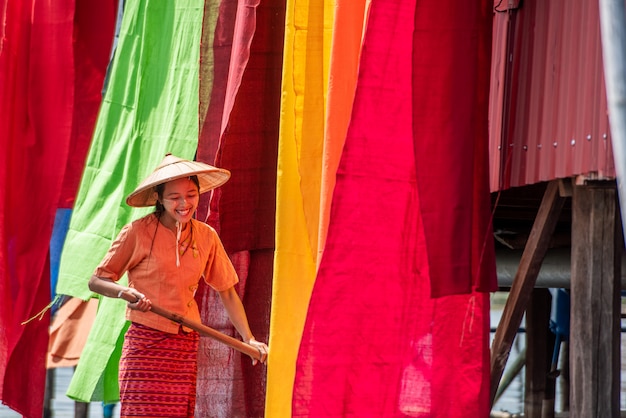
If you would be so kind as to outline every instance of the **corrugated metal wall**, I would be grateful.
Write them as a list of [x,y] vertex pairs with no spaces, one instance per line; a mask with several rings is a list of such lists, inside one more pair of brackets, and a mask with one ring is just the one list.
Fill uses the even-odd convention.
[[[494,17],[490,113],[491,191],[577,175],[586,175],[592,178],[615,178],[614,166],[610,143],[610,135],[602,63],[598,0],[524,0],[508,11],[498,7]],[[510,5],[515,2],[503,0]]]

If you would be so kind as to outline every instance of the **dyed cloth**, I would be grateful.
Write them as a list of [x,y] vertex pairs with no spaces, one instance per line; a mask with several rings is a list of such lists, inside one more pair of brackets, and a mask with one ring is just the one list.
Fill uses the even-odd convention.
[[[475,144],[487,142],[487,135],[477,133],[486,127],[486,118],[472,121],[472,115],[482,115],[487,107],[480,94],[471,93],[489,71],[489,54],[483,54],[490,27],[488,2],[406,1],[381,0],[372,2],[363,39],[358,78],[350,123],[337,173],[326,242],[312,292],[298,354],[293,392],[292,417],[390,417],[485,418],[489,416],[489,293],[475,291],[494,282],[493,239],[472,220],[475,215],[488,224],[490,212],[481,204],[488,195],[486,176],[473,176],[472,168],[481,171],[487,155],[468,153],[468,147],[477,153],[488,151]],[[432,231],[451,232],[439,223],[454,221],[458,233],[437,243]],[[435,187],[449,180],[454,186],[469,189],[468,201],[459,202],[454,190]],[[433,209],[446,204],[459,209],[452,220],[434,216]],[[436,163],[450,166],[463,159],[463,165],[432,178],[427,175]],[[438,72],[422,59],[423,54],[437,58]],[[481,257],[484,269],[470,259],[475,253]],[[464,74],[458,87],[455,75],[462,67]],[[456,101],[458,91],[468,91],[468,96]],[[464,252],[453,252],[458,245],[465,245]],[[433,148],[432,156],[423,150]],[[428,129],[421,124],[428,118]],[[446,150],[438,148],[447,142]]]
[[198,332],[186,332],[181,329],[177,334],[166,333],[133,323],[126,332],[119,372],[121,409],[121,418],[144,417],[156,417],[181,418],[194,417],[195,407],[197,364],[197,355],[199,336]]
[[[127,272],[129,284],[164,309],[196,322],[200,322],[200,315],[194,296],[200,279],[204,277],[205,282],[217,291],[225,290],[235,285],[238,281],[236,273],[214,229],[204,223],[192,219],[188,225],[190,235],[184,248],[179,247],[175,233],[161,224],[154,212],[131,223],[122,229],[101,263],[94,272],[96,276],[117,281]],[[155,313],[126,309],[126,319],[166,332],[174,333],[178,332],[178,324]],[[175,265],[179,256],[180,266]]]
[[[71,136],[63,180],[63,185],[58,205],[59,208],[72,208],[76,197],[97,118],[102,98],[102,88],[111,54],[118,5],[124,0],[113,0],[89,2],[73,0],[62,4],[75,4],[73,19],[74,25],[73,33],[63,40],[72,42],[74,57],[74,73],[73,88],[76,93],[73,97]],[[65,72],[70,73],[67,68],[68,62],[59,56],[63,63]],[[68,88],[57,78],[53,82],[63,88]],[[46,111],[51,112],[53,107],[48,107]]]
[[286,6],[284,59],[277,169],[278,173],[276,191],[276,244],[270,327],[270,359],[268,363],[266,417],[290,416],[290,391],[285,389],[293,384],[298,344],[300,340],[311,290],[315,279],[317,260],[323,146],[324,142],[325,100],[327,87],[330,40],[327,35],[331,32],[334,0],[301,1],[289,0]]
[[416,1],[410,37],[405,38],[412,44],[412,72],[405,85],[412,87],[412,98],[406,105],[412,108],[411,116],[416,176],[427,251],[432,297],[469,293],[474,290],[492,292],[497,290],[489,188],[488,109],[493,1],[485,0],[459,3],[455,0]]
[[84,301],[78,298],[71,298],[58,309],[55,315],[50,328],[50,336],[47,363],[46,368],[71,367],[75,366],[78,362],[86,341],[88,334],[96,315],[98,300],[94,298],[88,301]]
[[[259,0],[241,2],[206,0],[200,63],[200,132],[197,159],[230,169],[232,176],[228,183],[212,194],[209,224],[217,229],[228,253],[232,259],[241,281],[237,288],[244,304],[253,333],[258,340],[268,341],[274,250],[274,231],[276,196],[276,168],[285,5],[285,0]],[[266,365],[253,365],[248,357],[232,353],[226,346],[210,339],[202,338],[200,348],[197,405],[198,416],[223,417],[261,417],[265,412]],[[230,335],[235,332],[214,292],[206,292],[200,303],[203,323]],[[198,219],[205,220],[207,215],[208,197],[205,193],[201,198],[206,203],[198,207]]]
[[[50,302],[49,244],[57,203],[61,198],[69,155],[76,143],[71,141],[75,123],[88,130],[87,118],[74,114],[77,94],[75,69],[84,67],[84,55],[78,52],[74,37],[85,16],[106,9],[106,4],[85,3],[79,14],[74,1],[50,2],[30,0],[16,1],[0,0],[0,20],[2,24],[0,43],[0,175],[1,204],[0,223],[0,346],[0,397],[5,404],[29,418],[42,416],[45,381],[45,362],[48,343],[49,312],[38,315]],[[101,26],[81,29],[81,34],[88,35],[101,30],[106,37],[107,13],[99,14]],[[91,48],[96,56],[100,48],[84,39],[83,47]],[[87,106],[83,110],[88,114],[94,107]],[[28,197],[26,206],[24,200],[26,190]],[[37,320],[22,323],[37,316]]]

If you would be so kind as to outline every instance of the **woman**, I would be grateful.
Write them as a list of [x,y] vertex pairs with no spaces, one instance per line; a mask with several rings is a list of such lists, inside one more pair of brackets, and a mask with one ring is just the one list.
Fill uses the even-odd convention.
[[[258,349],[264,363],[267,355],[267,345],[256,341],[250,329],[242,303],[234,287],[239,279],[214,229],[202,222],[193,219],[199,200],[200,194],[220,186],[230,178],[230,172],[203,163],[185,160],[168,154],[157,168],[126,199],[127,204],[134,207],[156,206],[154,212],[127,225],[123,228],[89,281],[89,289],[104,296],[119,298],[124,291],[135,295],[138,301],[127,304],[126,317],[132,323],[125,335],[120,364],[120,396],[122,417],[194,417],[197,369],[198,333],[150,311],[152,302],[169,311],[199,322],[201,317],[194,296],[201,278],[218,293],[231,321],[245,342]],[[127,272],[129,287],[123,287],[116,282]]]

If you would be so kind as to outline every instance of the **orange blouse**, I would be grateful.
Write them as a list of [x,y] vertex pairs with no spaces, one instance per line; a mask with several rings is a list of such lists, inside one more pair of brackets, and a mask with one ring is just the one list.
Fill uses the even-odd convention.
[[[227,290],[238,282],[238,278],[231,262],[215,230],[205,223],[191,219],[191,239],[186,248],[177,246],[176,233],[161,224],[154,213],[128,224],[122,229],[106,255],[95,271],[96,276],[117,281],[127,272],[130,286],[142,293],[157,305],[165,309],[195,321],[200,321],[199,310],[194,298],[199,281],[203,276],[206,283],[217,291]],[[177,333],[179,329],[179,324],[149,311],[143,312],[126,308],[126,319],[166,332]],[[180,267],[176,262],[176,251],[179,251]]]

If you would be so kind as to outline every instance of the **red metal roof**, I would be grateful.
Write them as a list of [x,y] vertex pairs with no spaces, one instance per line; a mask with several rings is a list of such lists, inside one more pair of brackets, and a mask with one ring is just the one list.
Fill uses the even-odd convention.
[[[582,174],[592,178],[614,178],[615,174],[611,147],[601,50],[598,0],[526,0],[519,3],[519,8],[495,12],[494,21],[490,109],[490,155],[491,173],[490,184],[493,191]],[[504,0],[511,7],[517,7],[515,2]]]

